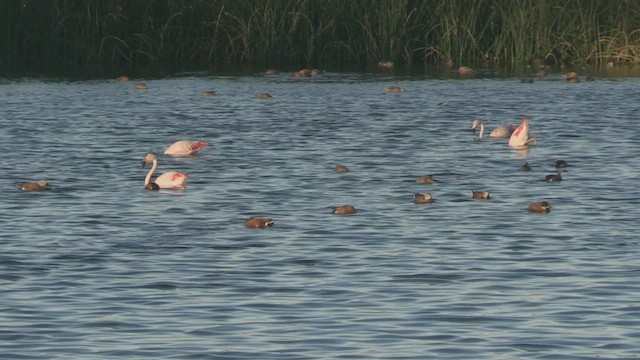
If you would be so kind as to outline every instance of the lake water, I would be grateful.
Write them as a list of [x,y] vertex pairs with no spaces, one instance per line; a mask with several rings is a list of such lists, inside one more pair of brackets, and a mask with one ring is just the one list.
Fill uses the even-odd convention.
[[[133,81],[121,83],[114,80],[72,81],[25,78],[0,81],[1,166],[0,191],[0,359],[636,359],[640,358],[640,129],[640,79],[597,77],[595,82],[567,83],[557,74],[523,85],[518,78],[480,76],[474,79],[411,77],[329,72],[308,79],[293,79],[291,75],[217,76],[190,74],[146,80],[149,90],[134,90]],[[472,119],[483,118],[488,129],[527,118],[538,141],[525,152],[508,148],[506,140],[473,140]],[[178,170],[189,173],[188,190],[144,191],[142,159],[149,151],[159,155],[159,171]],[[169,158],[161,153],[174,140],[206,140],[211,145],[191,158]],[[50,192],[26,193],[16,189],[20,182],[46,179],[54,186]],[[271,229],[248,229],[242,224],[249,216],[267,216],[277,221]],[[549,214],[528,213],[528,203],[546,200],[554,206]],[[331,206],[354,204],[359,213],[348,216],[332,215]],[[433,204],[413,205],[413,193],[432,192]],[[432,185],[416,184],[416,177],[431,174],[440,182]],[[491,200],[471,199],[471,190],[490,191]],[[561,171],[563,182],[545,183],[544,176]],[[388,85],[404,86],[405,93],[385,93]],[[332,169],[341,163],[352,171],[340,174]],[[561,158],[570,165],[558,170],[552,165]],[[529,172],[517,171],[526,161],[534,168]],[[259,100],[261,91],[274,95],[272,100]],[[206,89],[216,90],[219,96],[201,96]]]

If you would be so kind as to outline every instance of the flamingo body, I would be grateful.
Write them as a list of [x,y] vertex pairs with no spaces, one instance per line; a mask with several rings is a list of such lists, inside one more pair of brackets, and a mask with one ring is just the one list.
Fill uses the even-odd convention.
[[155,179],[155,183],[161,188],[173,188],[182,189],[186,188],[186,182],[188,178],[187,174],[183,172],[173,171],[169,171],[162,174]]
[[164,153],[165,155],[176,156],[187,156],[195,154],[199,150],[207,146],[209,143],[202,141],[194,141],[182,140],[174,143],[165,150]]
[[[156,178],[154,182],[156,183],[159,188],[164,189],[186,189],[186,182],[188,178],[187,174],[183,172],[174,171],[170,171],[162,174]],[[145,189],[151,182],[151,178],[158,165],[158,161],[156,155],[151,153],[147,154],[143,160],[143,166],[149,162],[153,163],[152,167],[145,177]]]
[[521,124],[517,127],[511,135],[509,142],[509,146],[518,148],[519,147],[526,147],[530,142],[535,141],[535,138],[531,139],[529,137],[529,124],[527,119],[524,119]]
[[511,136],[515,129],[515,127],[512,123],[507,125],[501,125],[493,130],[490,134],[489,136],[491,137],[498,138],[506,138]]
[[[515,127],[513,124],[504,124],[499,126],[490,132],[489,136],[493,138],[506,138],[511,136],[514,131]],[[480,134],[478,135],[478,139],[482,139],[484,135],[484,130],[485,130],[483,122],[479,119],[475,119],[472,124],[472,130],[475,130],[479,125],[480,129]]]

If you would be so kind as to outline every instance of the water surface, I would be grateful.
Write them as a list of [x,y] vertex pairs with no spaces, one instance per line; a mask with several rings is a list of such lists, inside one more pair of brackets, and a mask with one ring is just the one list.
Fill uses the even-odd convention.
[[[289,73],[272,76],[213,76],[194,74],[146,80],[149,90],[135,90],[132,82],[17,79],[0,82],[1,168],[0,253],[0,357],[15,359],[199,358],[224,359],[462,359],[634,359],[640,355],[640,267],[638,262],[640,135],[638,128],[640,81],[636,78],[596,78],[596,82],[565,83],[558,74],[524,85],[516,78],[459,78],[402,77],[330,72],[308,79],[292,79]],[[488,128],[528,118],[538,142],[526,151],[510,150],[506,140],[476,139],[469,129],[473,118],[483,118]],[[141,160],[148,151],[159,155],[159,171],[180,170],[190,175],[187,191],[144,191]],[[209,141],[210,146],[191,158],[168,158],[161,153],[172,142],[184,139]],[[44,178],[55,186],[44,193],[21,193],[16,184]],[[246,229],[242,223],[250,216],[271,216],[277,223],[267,230]],[[545,199],[554,206],[549,214],[529,214],[527,204]],[[432,192],[435,203],[417,206],[410,201],[415,192]],[[353,204],[359,212],[352,216],[331,215],[331,206]],[[414,179],[432,173],[439,183],[420,186]],[[489,201],[471,199],[471,190],[490,191]],[[560,171],[565,181],[545,184],[544,176]],[[405,93],[385,93],[388,85],[404,86]],[[555,170],[553,162],[564,158],[570,167]],[[341,163],[352,171],[338,175],[332,168]],[[516,171],[526,161],[534,168],[530,173]],[[218,97],[200,96],[205,89],[218,91]],[[274,99],[259,100],[260,92],[270,92]]]

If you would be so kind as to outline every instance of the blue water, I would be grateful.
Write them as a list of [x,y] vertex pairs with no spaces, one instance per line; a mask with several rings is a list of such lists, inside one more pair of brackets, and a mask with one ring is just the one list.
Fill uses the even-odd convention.
[[[146,79],[149,90],[134,90],[133,82],[18,79],[0,81],[0,165],[4,173],[0,180],[0,358],[22,359],[640,359],[640,263],[639,258],[640,78],[597,78],[595,82],[567,83],[556,73],[527,85],[514,78],[473,78],[386,77],[373,74],[327,73],[308,79],[293,79],[290,74],[234,77],[187,74],[161,79]],[[509,149],[506,140],[476,139],[469,129],[473,118],[482,118],[488,128],[528,118],[538,142],[526,152]],[[142,159],[149,151],[159,155],[159,171],[180,170],[190,175],[187,191],[144,191]],[[174,140],[206,140],[211,145],[192,158],[169,158],[162,153]],[[54,189],[39,193],[23,193],[16,188],[20,182],[47,179]],[[250,216],[268,216],[277,221],[271,229],[246,229],[242,223]],[[568,161],[561,183],[544,183],[544,176],[559,171],[552,166],[558,158]],[[528,213],[528,203],[545,200],[554,206],[549,214]],[[359,213],[349,216],[332,215],[331,206],[353,204]],[[412,204],[413,192],[432,192],[434,204]],[[421,186],[414,179],[432,173],[439,183]],[[471,190],[490,191],[491,200],[471,199]],[[405,93],[385,93],[388,85],[404,86]],[[340,175],[332,170],[339,163],[352,169]],[[525,161],[532,165],[532,172],[516,171]],[[207,88],[219,92],[217,97],[200,96]],[[259,100],[260,92],[270,92],[274,99]]]

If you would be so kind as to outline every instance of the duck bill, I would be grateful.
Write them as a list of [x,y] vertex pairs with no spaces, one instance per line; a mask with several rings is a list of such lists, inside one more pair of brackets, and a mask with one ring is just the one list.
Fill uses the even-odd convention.
[[525,119],[514,131],[511,136],[509,142],[509,146],[514,147],[523,147],[528,145],[529,139],[529,127],[528,120]]

